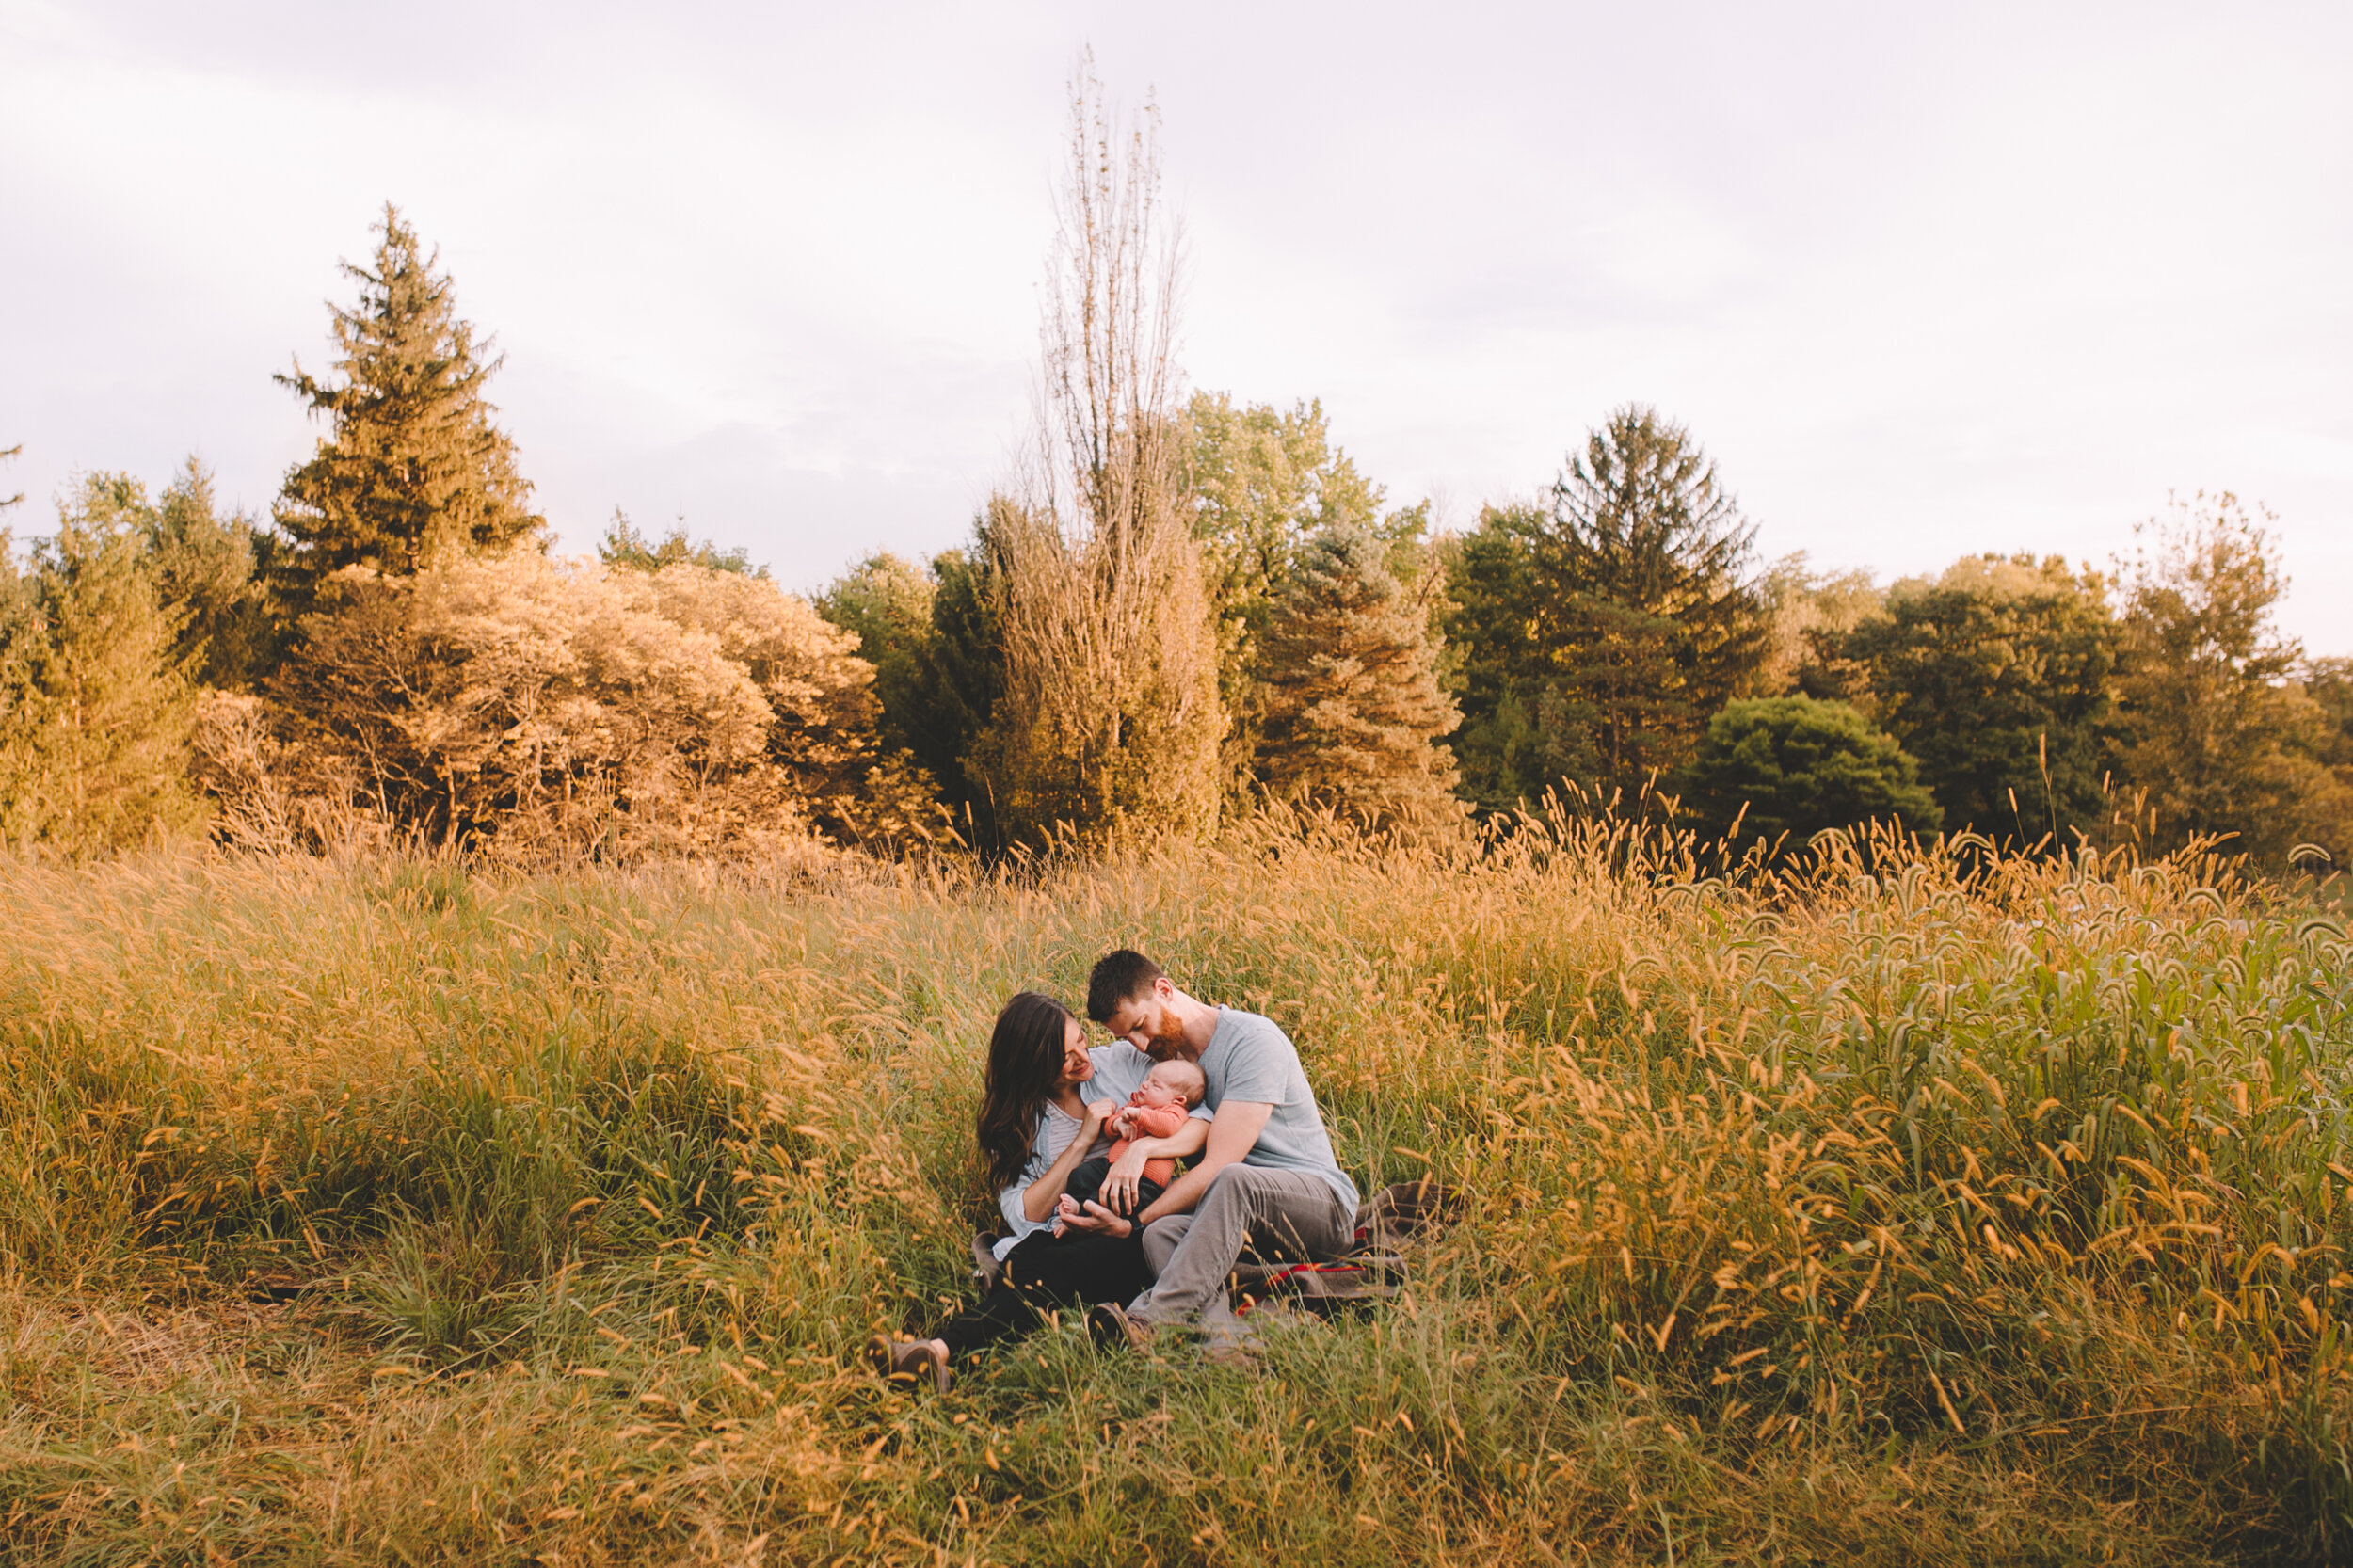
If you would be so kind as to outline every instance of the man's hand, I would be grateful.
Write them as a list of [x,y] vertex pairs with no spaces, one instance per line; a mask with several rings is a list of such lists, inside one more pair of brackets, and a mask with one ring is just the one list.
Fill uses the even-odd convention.
[[1124,1216],[1113,1212],[1097,1200],[1087,1200],[1080,1214],[1064,1213],[1060,1217],[1066,1231],[1104,1235],[1116,1239],[1124,1239],[1132,1233],[1135,1223]]
[[1108,1208],[1122,1215],[1132,1213],[1148,1156],[1140,1140],[1131,1144],[1110,1167],[1098,1190],[1098,1196]]

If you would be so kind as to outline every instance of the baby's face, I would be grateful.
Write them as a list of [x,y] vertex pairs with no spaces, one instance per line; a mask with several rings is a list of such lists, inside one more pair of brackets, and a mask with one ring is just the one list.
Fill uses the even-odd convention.
[[1139,1092],[1142,1103],[1154,1108],[1160,1108],[1187,1105],[1184,1088],[1167,1080],[1162,1075],[1156,1071],[1145,1076]]

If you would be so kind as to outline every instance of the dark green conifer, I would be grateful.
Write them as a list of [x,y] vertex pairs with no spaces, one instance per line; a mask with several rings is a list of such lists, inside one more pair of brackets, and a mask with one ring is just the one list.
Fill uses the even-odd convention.
[[1768,654],[1769,610],[1753,579],[1753,525],[1742,517],[1711,461],[1688,431],[1642,405],[1621,408],[1570,459],[1543,507],[1491,508],[1454,549],[1452,637],[1462,651],[1456,680],[1466,718],[1456,743],[1474,799],[1502,808],[1569,782],[1602,801],[1633,802],[1652,780],[1689,760],[1712,714],[1748,683]]

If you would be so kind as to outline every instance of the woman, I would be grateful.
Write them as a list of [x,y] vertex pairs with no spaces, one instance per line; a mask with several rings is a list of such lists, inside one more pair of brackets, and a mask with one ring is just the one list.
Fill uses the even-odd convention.
[[[1000,1014],[992,1034],[976,1131],[1011,1234],[997,1245],[1002,1267],[989,1291],[928,1338],[897,1344],[879,1335],[868,1343],[869,1358],[885,1377],[930,1376],[939,1393],[947,1392],[952,1362],[995,1341],[1027,1333],[1053,1310],[1130,1300],[1150,1283],[1139,1234],[1051,1233],[1050,1218],[1074,1169],[1099,1146],[1104,1107],[1125,1102],[1152,1063],[1125,1041],[1088,1050],[1081,1023],[1054,999],[1027,991],[1013,998]],[[1209,1113],[1200,1110],[1174,1138],[1136,1140],[1120,1161],[1119,1174],[1132,1176],[1148,1158],[1190,1156],[1204,1144]]]

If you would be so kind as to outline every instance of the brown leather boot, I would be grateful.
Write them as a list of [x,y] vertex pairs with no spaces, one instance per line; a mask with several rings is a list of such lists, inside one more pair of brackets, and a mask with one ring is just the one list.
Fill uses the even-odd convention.
[[947,1395],[952,1372],[948,1358],[939,1354],[933,1340],[895,1341],[878,1334],[868,1340],[866,1348],[867,1360],[887,1382],[914,1382],[928,1375],[939,1396]]
[[1130,1314],[1117,1304],[1103,1303],[1089,1309],[1086,1321],[1091,1339],[1098,1349],[1127,1350],[1148,1354],[1154,1347],[1154,1325]]

